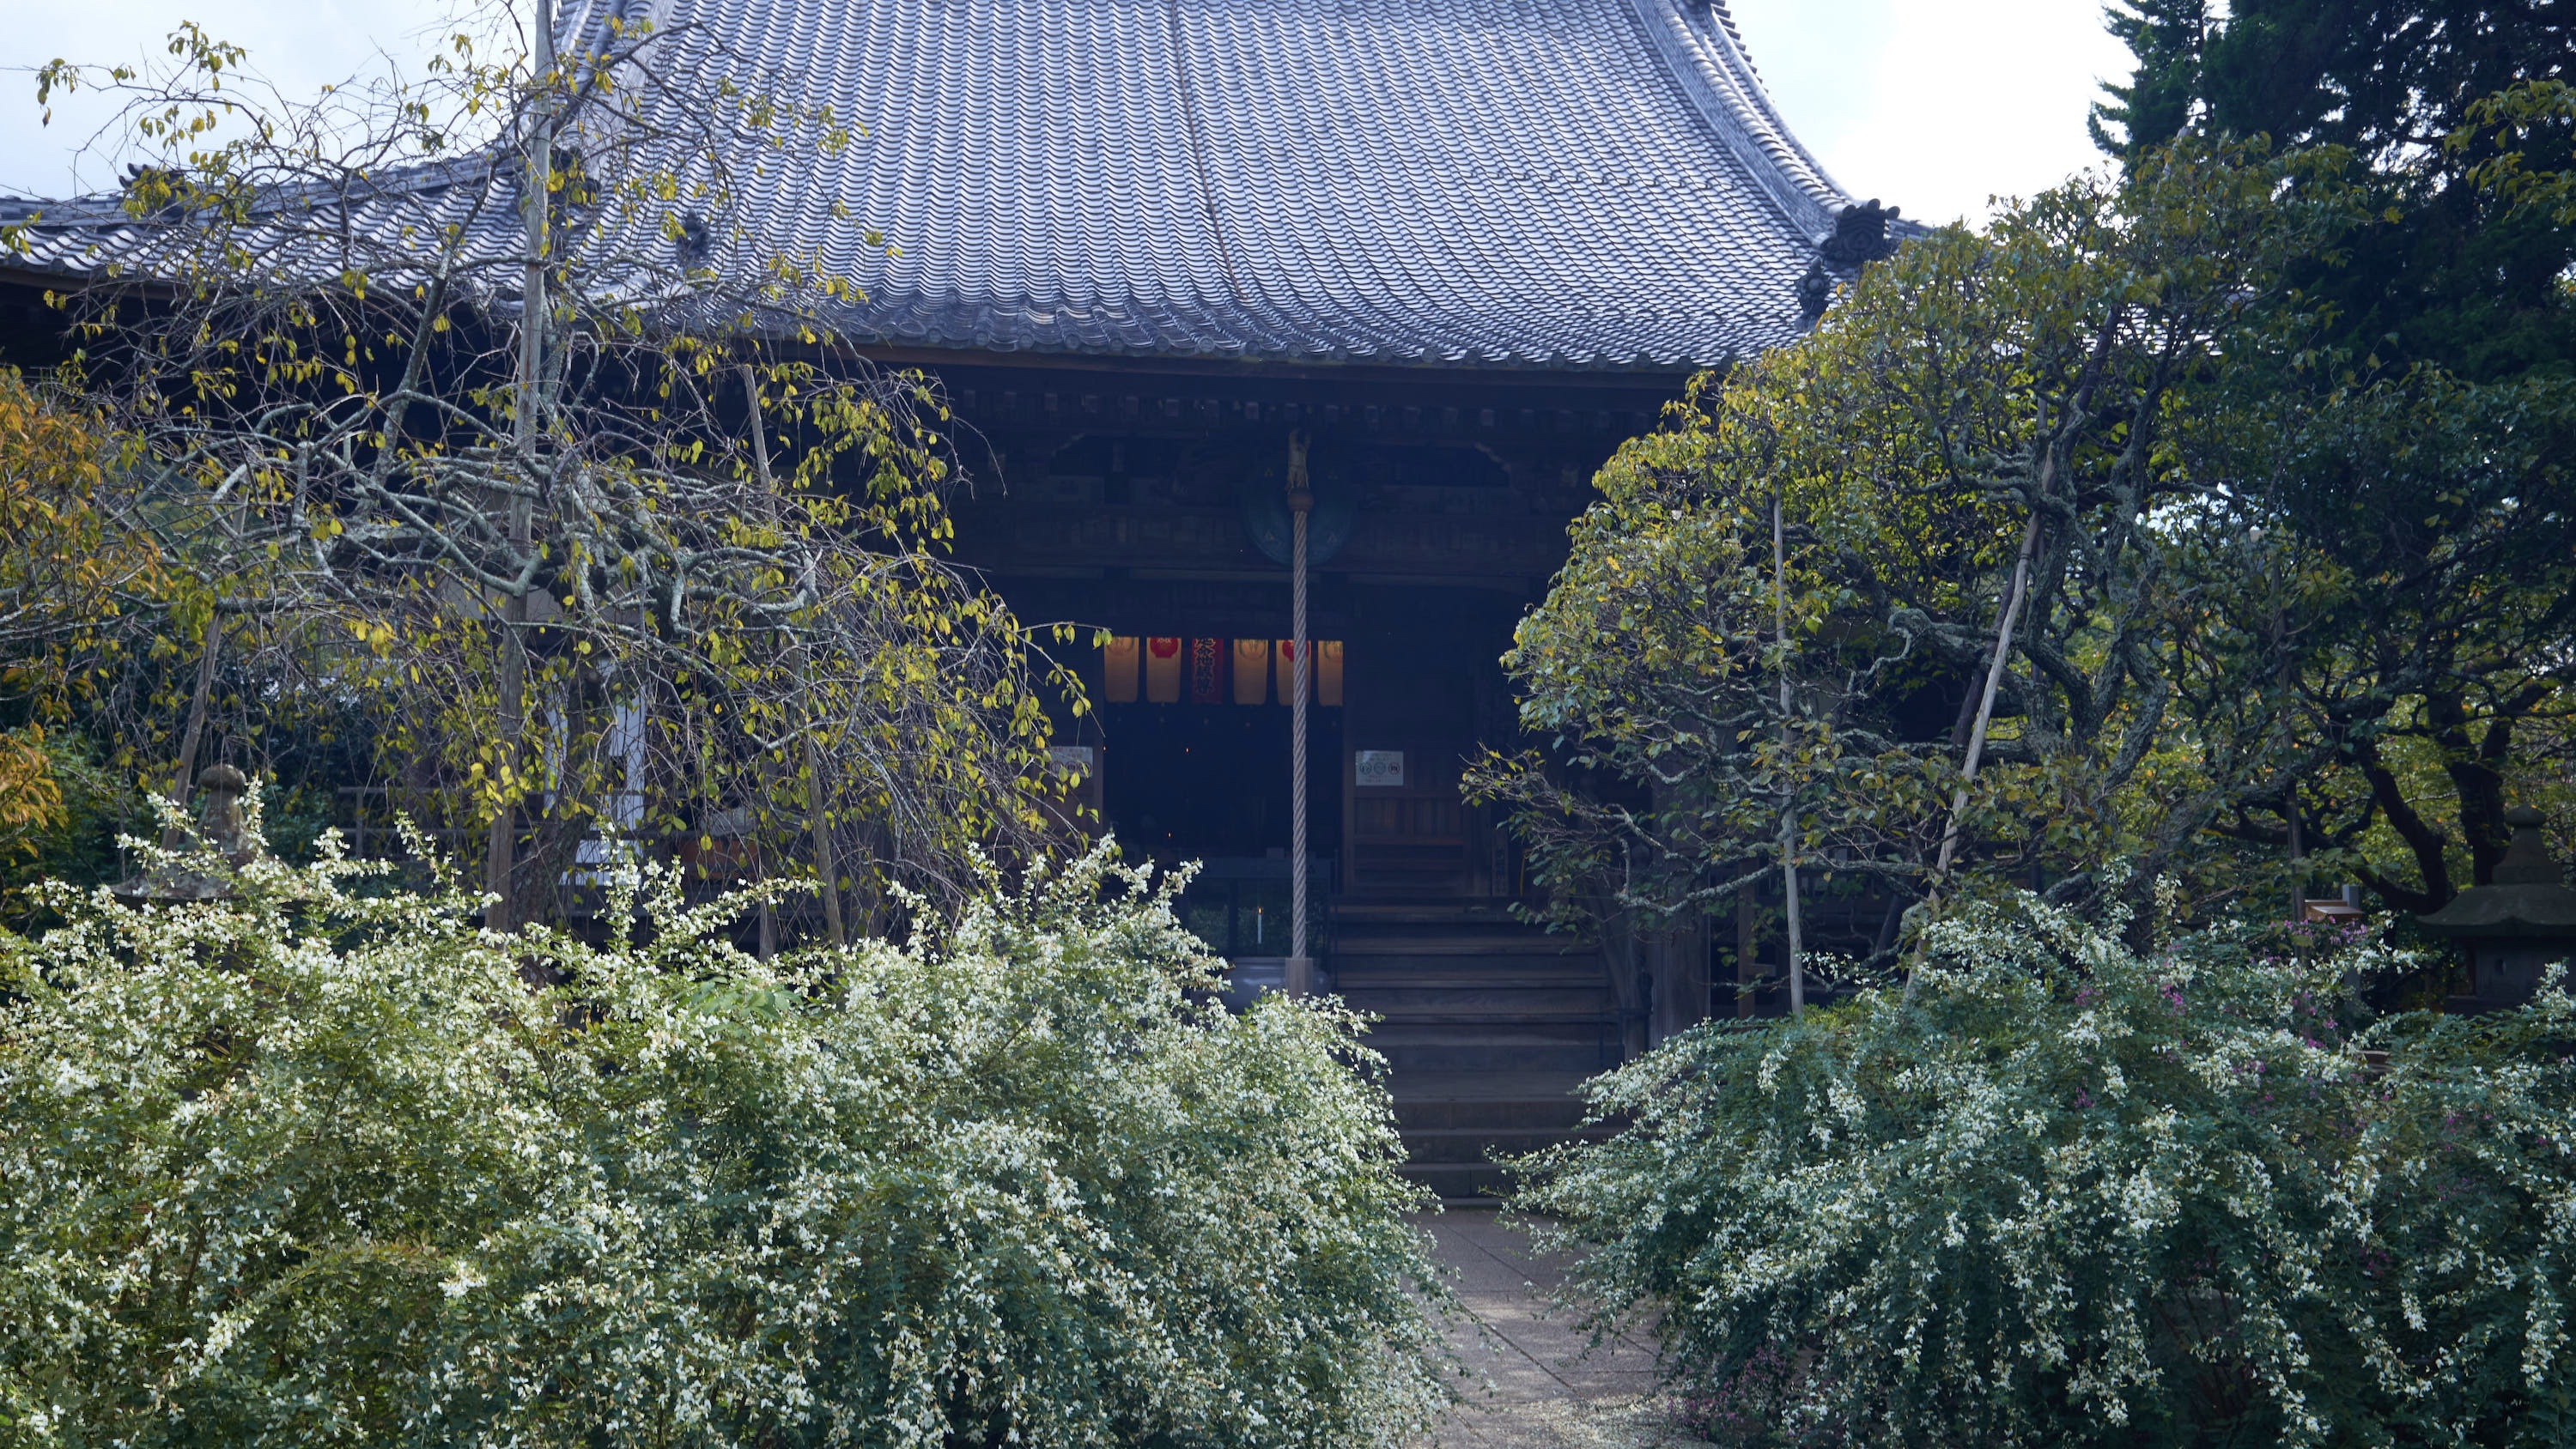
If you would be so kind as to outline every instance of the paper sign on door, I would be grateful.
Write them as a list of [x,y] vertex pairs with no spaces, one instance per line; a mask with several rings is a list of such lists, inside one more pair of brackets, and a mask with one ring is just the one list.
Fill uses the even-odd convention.
[[1405,782],[1404,752],[1392,750],[1360,750],[1355,752],[1355,782],[1358,787],[1402,787]]

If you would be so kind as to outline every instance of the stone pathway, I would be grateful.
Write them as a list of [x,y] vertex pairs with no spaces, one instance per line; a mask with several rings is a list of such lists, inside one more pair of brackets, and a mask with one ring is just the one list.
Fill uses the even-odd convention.
[[1466,1367],[1491,1382],[1472,1386],[1434,1441],[1435,1449],[1653,1449],[1690,1442],[1670,1428],[1656,1393],[1652,1344],[1624,1335],[1585,1353],[1587,1338],[1563,1312],[1553,1311],[1546,1296],[1563,1275],[1562,1263],[1536,1255],[1522,1231],[1502,1224],[1492,1210],[1454,1209],[1418,1220],[1437,1242],[1435,1257],[1456,1272],[1451,1285],[1472,1319],[1452,1326],[1452,1342]]

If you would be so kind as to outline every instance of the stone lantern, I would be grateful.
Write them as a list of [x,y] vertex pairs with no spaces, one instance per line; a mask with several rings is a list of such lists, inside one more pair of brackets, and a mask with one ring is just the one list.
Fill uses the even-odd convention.
[[[197,835],[200,848],[213,851],[238,870],[262,853],[249,829],[239,800],[250,786],[242,771],[221,763],[203,772],[197,783],[206,800]],[[143,872],[111,888],[118,898],[139,904],[165,904],[220,899],[231,895],[231,883],[181,868],[165,866]]]
[[2514,830],[2506,854],[2494,870],[2491,883],[2465,889],[2440,910],[2418,918],[2429,933],[2459,941],[2467,961],[2470,985],[2467,998],[2452,998],[2455,1009],[2482,1011],[2522,1005],[2531,999],[2548,964],[2576,960],[2576,888],[2565,885],[2559,865],[2549,857],[2541,835],[2542,813],[2528,806],[2505,810],[2504,821]]

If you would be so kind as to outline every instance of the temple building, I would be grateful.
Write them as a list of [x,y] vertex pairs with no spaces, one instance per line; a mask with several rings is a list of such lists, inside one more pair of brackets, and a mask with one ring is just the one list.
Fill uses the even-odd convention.
[[[866,138],[835,159],[764,176],[751,231],[787,251],[840,214],[883,227],[895,247],[828,257],[865,293],[829,320],[868,357],[936,374],[955,409],[969,492],[958,501],[957,548],[1028,620],[1077,623],[1097,714],[1063,736],[1108,826],[1131,852],[1207,863],[1188,921],[1255,981],[1287,954],[1293,795],[1282,642],[1291,634],[1287,484],[1294,447],[1311,486],[1310,925],[1327,984],[1374,1013],[1422,1178],[1457,1199],[1498,1181],[1485,1150],[1532,1145],[1572,1122],[1567,1086],[1710,1009],[1706,943],[1653,966],[1514,923],[1508,909],[1528,885],[1508,831],[1458,794],[1462,759],[1518,738],[1501,656],[1520,614],[1544,594],[1595,470],[1621,440],[1649,429],[1691,375],[1797,339],[1856,265],[1886,250],[1889,213],[1846,197],[1781,122],[1721,0],[655,0],[656,25],[702,29],[747,77],[866,124]],[[584,34],[616,0],[562,0],[567,35]],[[753,266],[746,246],[710,264]]]

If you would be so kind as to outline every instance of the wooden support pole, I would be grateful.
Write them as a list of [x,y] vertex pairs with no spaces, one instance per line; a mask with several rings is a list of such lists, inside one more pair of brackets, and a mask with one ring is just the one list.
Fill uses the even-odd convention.
[[1757,899],[1753,888],[1748,885],[1737,888],[1735,908],[1736,970],[1737,992],[1735,1016],[1748,1019],[1756,1014],[1756,987],[1761,978],[1761,969],[1757,954],[1758,942]]
[[[1972,783],[1978,771],[2002,676],[2008,662],[2016,623],[2026,594],[2028,577],[2035,554],[2040,528],[2040,514],[2035,506],[2023,535],[1971,730],[1960,783],[1955,792],[1947,824],[1936,861],[1929,899],[1937,910],[1941,890],[1954,858]],[[1915,973],[1908,967],[1904,996],[1910,1002],[1916,991]],[[2043,469],[2041,482],[2044,493],[2048,473]]]
[[1291,679],[1292,695],[1291,945],[1285,968],[1287,992],[1298,998],[1312,993],[1315,983],[1308,938],[1309,843],[1308,836],[1308,567],[1309,517],[1313,502],[1307,467],[1307,445],[1303,431],[1291,435],[1287,489],[1293,522]]
[[1788,665],[1787,601],[1785,587],[1785,534],[1780,496],[1774,493],[1771,503],[1775,574],[1775,636],[1781,652],[1779,699],[1782,720],[1784,788],[1780,835],[1780,855],[1784,897],[1785,947],[1791,1016],[1802,1018],[1805,1004],[1797,850],[1797,819],[1794,786],[1784,780],[1794,754],[1794,733],[1791,720],[1793,701]]

